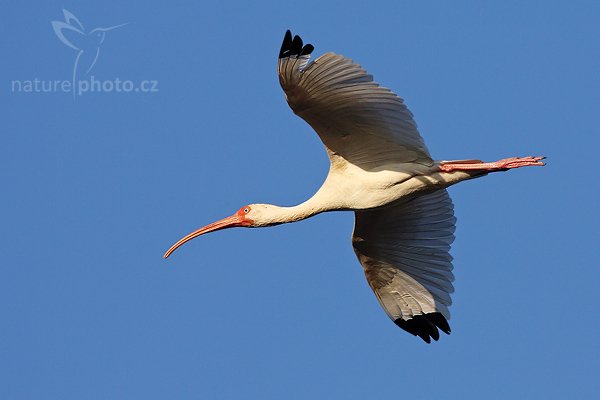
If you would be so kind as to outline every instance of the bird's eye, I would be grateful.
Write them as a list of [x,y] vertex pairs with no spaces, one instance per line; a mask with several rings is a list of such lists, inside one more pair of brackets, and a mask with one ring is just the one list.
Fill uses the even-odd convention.
[[243,212],[246,214],[248,214],[250,210],[247,206],[246,208],[244,208]]

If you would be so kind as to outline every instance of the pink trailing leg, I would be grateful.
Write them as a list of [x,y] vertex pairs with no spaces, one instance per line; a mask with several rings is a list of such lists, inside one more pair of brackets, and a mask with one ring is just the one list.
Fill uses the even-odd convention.
[[444,172],[462,171],[469,170],[478,170],[491,172],[498,171],[502,171],[510,169],[528,166],[543,166],[546,164],[540,161],[546,157],[533,157],[529,156],[527,157],[515,157],[503,159],[495,162],[482,162],[478,160],[468,160],[444,161],[439,164],[439,169]]

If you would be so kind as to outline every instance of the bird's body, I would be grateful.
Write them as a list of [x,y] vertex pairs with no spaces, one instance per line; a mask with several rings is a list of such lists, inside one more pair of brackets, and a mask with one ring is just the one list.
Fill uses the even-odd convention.
[[341,161],[339,167],[332,163],[329,175],[321,188],[316,194],[323,193],[328,197],[326,201],[329,205],[337,203],[337,209],[348,210],[365,210],[389,205],[418,195],[445,188],[460,181],[476,176],[478,172],[470,172],[447,173],[438,170],[437,163],[430,165],[407,163],[388,164],[377,170],[366,170],[349,163]]
[[532,165],[543,165],[540,157],[511,158],[492,163],[473,160],[437,161],[432,159],[403,100],[390,91],[373,82],[371,75],[349,59],[329,52],[309,63],[313,45],[304,46],[301,39],[287,31],[280,51],[278,67],[279,80],[291,109],[311,125],[323,141],[330,159],[330,168],[326,180],[313,197],[298,206],[282,207],[265,204],[253,204],[243,207],[233,215],[202,228],[181,239],[166,252],[165,258],[183,243],[208,232],[235,226],[262,227],[298,221],[326,211],[355,211],[355,223],[352,244],[370,285],[387,314],[398,326],[428,342],[439,339],[438,329],[450,334],[449,319],[450,294],[453,290],[452,258],[449,253],[455,227],[452,202],[445,189],[450,185],[492,172]]

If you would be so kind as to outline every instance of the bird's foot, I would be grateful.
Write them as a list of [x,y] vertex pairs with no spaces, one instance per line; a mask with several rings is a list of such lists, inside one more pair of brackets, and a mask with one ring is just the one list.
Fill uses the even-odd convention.
[[536,157],[529,156],[525,157],[515,157],[503,159],[495,162],[479,162],[475,160],[455,161],[441,162],[439,166],[440,171],[447,172],[471,170],[477,170],[490,172],[499,171],[504,171],[510,169],[528,166],[543,166],[546,164],[540,160],[546,159],[543,157]]

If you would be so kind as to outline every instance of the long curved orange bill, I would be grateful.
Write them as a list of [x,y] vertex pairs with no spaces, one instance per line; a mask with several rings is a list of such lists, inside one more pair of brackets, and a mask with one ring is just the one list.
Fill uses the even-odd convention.
[[223,229],[234,227],[244,226],[244,220],[237,213],[233,215],[210,224],[195,231],[187,235],[181,239],[176,243],[164,254],[163,258],[167,258],[179,247],[185,243],[197,237],[207,233]]

